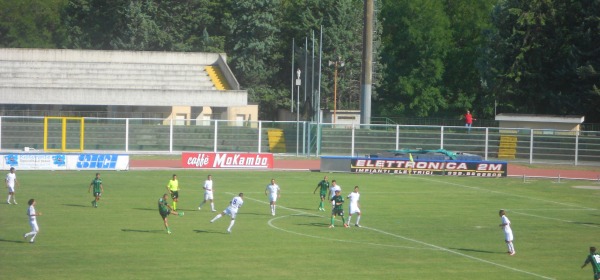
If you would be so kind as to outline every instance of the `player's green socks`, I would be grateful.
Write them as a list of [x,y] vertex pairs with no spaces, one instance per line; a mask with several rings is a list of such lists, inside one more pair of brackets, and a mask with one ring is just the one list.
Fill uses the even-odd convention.
[[335,219],[333,216],[331,219],[331,225],[334,225],[334,221]]
[[344,216],[341,216],[343,224],[345,224],[345,220]]
[[324,207],[323,202],[322,200],[319,205],[319,208],[323,208]]

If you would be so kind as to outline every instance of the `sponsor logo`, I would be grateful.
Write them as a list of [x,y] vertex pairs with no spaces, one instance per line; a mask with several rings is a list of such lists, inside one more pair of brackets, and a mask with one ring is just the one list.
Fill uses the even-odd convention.
[[118,155],[112,154],[81,154],[78,158],[76,166],[81,169],[114,169],[117,164]]
[[273,158],[272,154],[246,153],[182,153],[182,165],[186,168],[232,168],[251,169],[272,168],[273,164]]
[[14,167],[19,165],[18,159],[19,159],[18,155],[13,154],[9,154],[5,156],[4,155],[6,165],[12,166]]
[[507,176],[507,163],[485,162],[472,162],[450,161],[414,161],[386,159],[352,159],[351,164],[351,171],[357,173],[378,173],[401,174],[439,175],[464,176],[493,177]]
[[60,154],[52,156],[53,161],[56,166],[65,166],[66,162],[65,159],[65,155],[63,154]]

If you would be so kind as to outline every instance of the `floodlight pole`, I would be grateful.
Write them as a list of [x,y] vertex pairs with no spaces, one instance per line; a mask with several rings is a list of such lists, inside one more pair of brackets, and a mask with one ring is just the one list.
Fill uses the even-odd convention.
[[329,66],[334,65],[334,107],[333,124],[337,123],[336,122],[337,104],[337,80],[338,66],[342,68],[345,64],[341,59],[341,57],[337,57],[339,58],[335,61],[329,61]]
[[297,108],[296,112],[297,118],[297,123],[296,128],[297,126],[296,149],[296,154],[298,157],[299,149],[299,106],[300,96],[301,76],[301,71],[299,67],[296,72],[297,76],[296,82],[297,90]]

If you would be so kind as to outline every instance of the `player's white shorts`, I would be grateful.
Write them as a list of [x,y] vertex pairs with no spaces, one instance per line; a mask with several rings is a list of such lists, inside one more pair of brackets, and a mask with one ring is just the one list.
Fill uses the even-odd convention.
[[354,208],[351,204],[349,207],[349,212],[348,210],[349,215],[356,214],[354,213],[359,213],[361,212],[358,206],[354,206]]
[[31,231],[34,232],[38,232],[39,230],[39,228],[37,224],[37,221],[30,221]]
[[8,187],[8,192],[10,193],[14,193],[14,187]]
[[269,198],[271,202],[276,202],[277,200],[277,194],[269,194]]
[[228,215],[233,219],[235,219],[237,214],[237,209],[231,208],[232,207],[227,207],[224,212]]
[[213,192],[211,191],[209,192],[205,192],[204,196],[204,200],[211,200],[215,199],[213,197]]
[[509,231],[504,231],[505,239],[507,241],[512,241],[513,239],[513,235],[512,230],[507,230]]

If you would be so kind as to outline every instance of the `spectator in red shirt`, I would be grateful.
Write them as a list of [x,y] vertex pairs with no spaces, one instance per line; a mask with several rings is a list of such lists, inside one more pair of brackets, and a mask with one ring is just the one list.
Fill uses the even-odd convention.
[[465,115],[464,114],[465,122],[465,126],[467,127],[468,131],[469,134],[472,126],[473,120],[476,120],[472,115],[468,109]]

